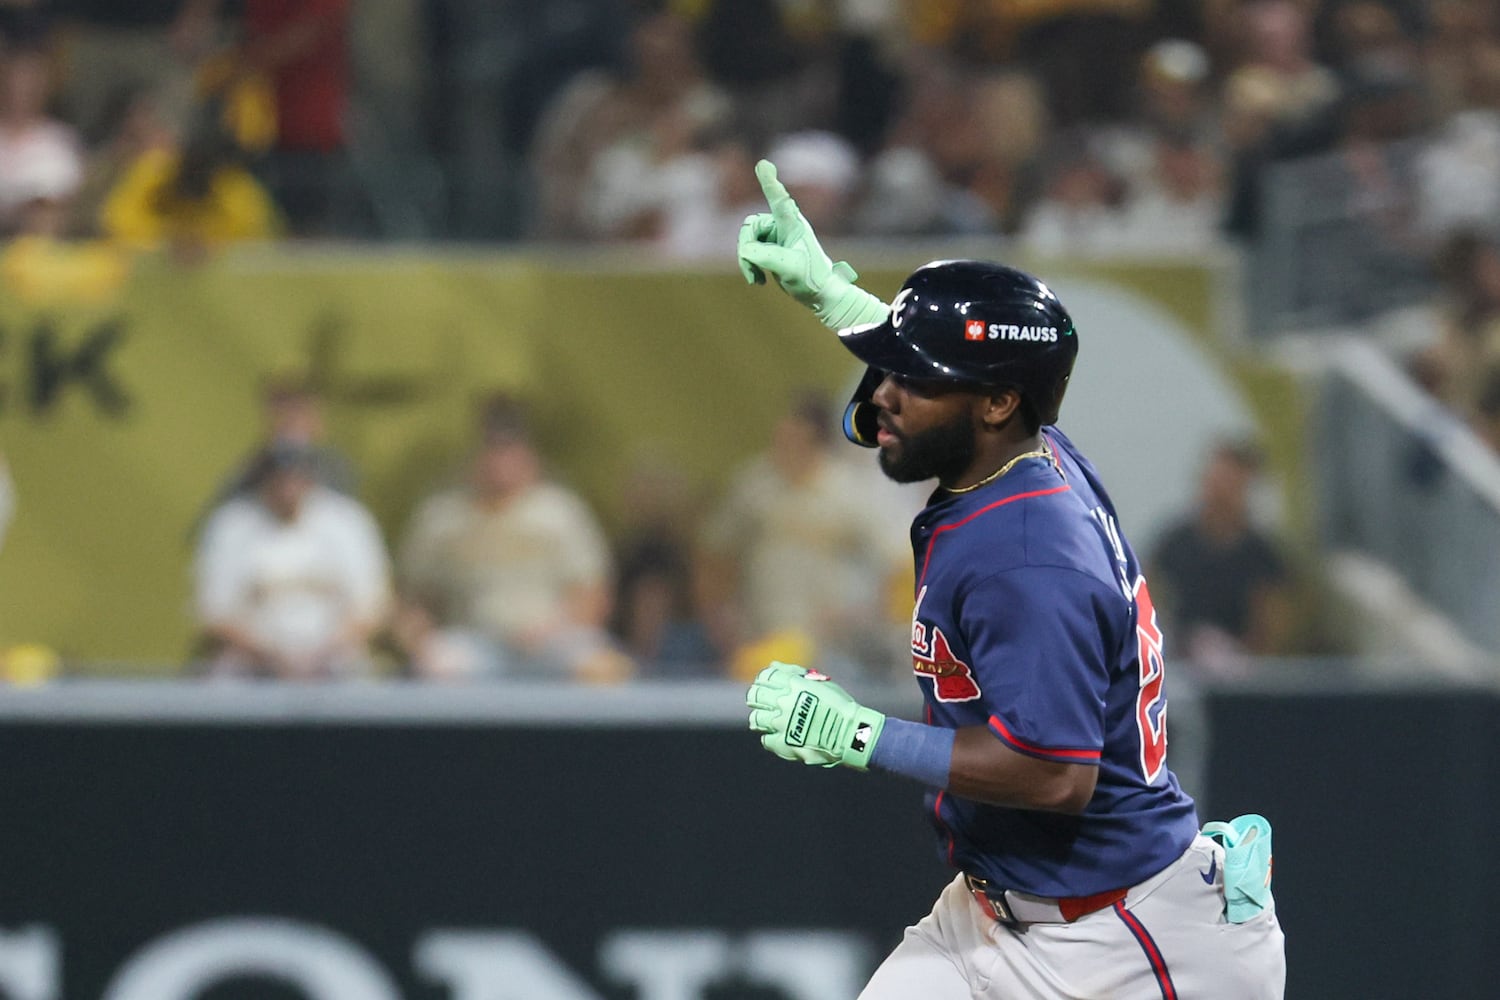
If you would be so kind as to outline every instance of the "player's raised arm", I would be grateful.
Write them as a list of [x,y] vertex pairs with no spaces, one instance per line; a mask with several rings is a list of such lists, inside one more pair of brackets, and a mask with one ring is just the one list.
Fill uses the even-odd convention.
[[825,326],[836,330],[882,321],[888,315],[888,307],[878,298],[855,285],[858,275],[847,262],[833,262],[822,248],[812,228],[777,175],[775,166],[766,159],[756,164],[756,173],[771,211],[749,215],[740,229],[738,248],[740,270],[750,284],[763,284],[769,274],[788,295],[812,309]]

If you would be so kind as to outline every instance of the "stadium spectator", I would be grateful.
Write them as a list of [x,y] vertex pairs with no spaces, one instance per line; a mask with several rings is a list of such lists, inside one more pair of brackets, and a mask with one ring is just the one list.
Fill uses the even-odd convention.
[[354,500],[318,484],[315,473],[317,454],[305,446],[285,442],[265,449],[257,466],[255,493],[230,499],[210,515],[197,555],[196,604],[203,635],[205,667],[210,676],[318,680],[368,676],[372,670],[368,644],[388,613],[389,571],[386,553],[373,517]]
[[1305,6],[1291,0],[1256,0],[1241,7],[1241,36],[1245,49],[1242,60],[1225,81],[1225,97],[1231,113],[1241,108],[1263,110],[1275,127],[1288,128],[1306,123],[1329,109],[1339,95],[1338,80],[1331,70],[1315,61],[1309,20]]
[[891,627],[905,627],[888,614],[887,596],[894,580],[907,578],[910,564],[903,535],[892,533],[866,488],[868,481],[857,467],[832,452],[835,419],[819,394],[805,391],[774,427],[770,448],[741,467],[706,524],[701,539],[700,588],[705,622],[718,646],[734,661],[750,666],[755,657],[735,658],[734,651],[742,647],[815,648],[818,662],[857,671],[887,662]]
[[755,161],[746,142],[739,135],[722,125],[700,130],[692,148],[663,165],[660,172],[660,190],[671,195],[662,199],[659,245],[665,255],[685,260],[698,260],[726,254],[723,232],[737,230],[747,215],[758,210],[760,193],[753,171]]
[[961,131],[968,136],[950,137],[945,141],[944,172],[956,190],[948,228],[954,232],[1013,233],[1022,217],[1026,195],[1026,177],[1045,148],[1052,127],[1045,93],[1038,78],[1025,72],[1001,70],[982,73],[972,83],[964,103],[969,122]]
[[855,230],[864,235],[922,235],[949,230],[953,190],[946,175],[947,153],[955,144],[955,137],[970,134],[964,123],[969,80],[951,65],[937,58],[915,59],[905,77],[897,111],[882,148],[871,160],[867,170],[867,190],[855,219]]
[[1452,235],[1438,254],[1437,269],[1443,281],[1440,335],[1432,345],[1418,352],[1413,359],[1414,375],[1426,388],[1460,414],[1472,414],[1486,388],[1487,373],[1500,369],[1500,246],[1494,238],[1469,229]]
[[708,674],[720,659],[696,614],[692,559],[692,539],[697,520],[694,498],[679,470],[661,461],[643,460],[633,469],[624,486],[622,507],[626,521],[617,533],[616,556],[618,587],[610,629],[639,666],[642,677],[678,677]]
[[48,307],[69,303],[97,303],[110,300],[124,284],[129,272],[128,254],[100,242],[74,240],[77,194],[83,175],[80,153],[72,128],[44,116],[48,73],[47,55],[38,48],[22,48],[0,55],[0,184],[0,234],[13,237],[0,248],[0,285],[6,294],[30,305]]
[[154,96],[146,88],[126,87],[113,94],[106,108],[108,127],[89,148],[82,181],[73,201],[68,228],[74,235],[95,236],[102,234],[102,209],[107,198],[139,160],[148,153],[158,151],[169,154],[175,149],[178,138]]
[[417,507],[398,555],[403,589],[427,596],[441,624],[471,630],[496,643],[515,674],[608,683],[628,678],[633,666],[611,641],[604,628],[610,609],[610,558],[603,532],[583,500],[565,487],[546,480],[524,410],[516,400],[501,396],[487,403],[481,418],[482,443],[472,462],[467,484],[432,496]]
[[1059,137],[1053,144],[1048,158],[1049,170],[1043,195],[1030,209],[1019,237],[1024,245],[1038,252],[1057,255],[1073,253],[1100,253],[1117,249],[1122,242],[1124,219],[1122,208],[1125,192],[1125,185],[1091,146],[1090,137],[1080,132]]
[[837,236],[848,231],[853,196],[861,181],[861,164],[858,154],[851,144],[833,132],[806,130],[780,136],[771,143],[766,156],[777,166],[779,177],[797,199],[798,204],[809,217],[829,220],[827,225],[820,224],[820,232]]
[[1429,146],[1420,154],[1418,186],[1420,226],[1427,235],[1437,238],[1462,229],[1494,224],[1500,220],[1500,44],[1476,48],[1465,61],[1466,69],[1462,82],[1464,106],[1451,114],[1440,124]]
[[0,288],[18,301],[37,307],[92,305],[111,302],[126,284],[131,268],[131,254],[104,241],[68,239],[69,199],[65,192],[37,188],[19,209],[15,238],[0,246]]
[[1338,101],[1342,91],[1336,74],[1315,60],[1307,11],[1293,0],[1256,0],[1235,10],[1232,33],[1240,48],[1238,63],[1224,81],[1221,96],[1223,132],[1232,169],[1231,202],[1225,229],[1238,238],[1255,241],[1261,234],[1265,173],[1275,161],[1325,152],[1333,146],[1338,132]]
[[[1293,182],[1298,199],[1317,206],[1318,218],[1298,233],[1298,287],[1316,290],[1316,308],[1322,315],[1356,323],[1419,298],[1429,285],[1431,249],[1419,215],[1417,147],[1409,141],[1419,128],[1421,108],[1416,80],[1400,72],[1368,68],[1351,76],[1339,104],[1332,153],[1298,162]],[[1304,222],[1285,215],[1277,221],[1285,231]]]
[[236,72],[268,82],[273,94],[277,136],[259,167],[294,236],[337,236],[353,225],[356,208],[349,197],[352,180],[346,153],[350,76],[350,0],[242,0]]
[[412,592],[399,596],[392,616],[391,637],[401,654],[408,676],[413,680],[445,682],[470,682],[496,679],[507,673],[507,664],[499,649],[482,635],[465,628],[441,624],[432,601]]
[[1096,124],[1093,129],[1103,159],[1133,190],[1154,185],[1158,172],[1157,149],[1161,136],[1171,136],[1183,141],[1217,146],[1222,140],[1218,113],[1209,84],[1211,65],[1204,47],[1182,38],[1169,38],[1155,44],[1142,56],[1131,113],[1116,122]]
[[1210,145],[1189,135],[1160,132],[1156,137],[1154,152],[1155,173],[1128,192],[1121,210],[1116,247],[1124,252],[1200,254],[1220,243],[1220,227],[1225,213],[1221,166]]
[[999,70],[976,73],[925,60],[918,64],[885,148],[871,164],[869,189],[857,218],[857,228],[864,233],[1011,233],[1017,228],[1025,209],[1025,178],[1046,144],[1049,125],[1044,95],[1034,77],[1017,71]]
[[537,188],[536,235],[547,238],[643,239],[661,235],[663,207],[675,194],[661,176],[660,166],[692,150],[697,131],[718,123],[729,110],[725,96],[705,78],[697,58],[689,25],[675,14],[661,13],[643,18],[630,33],[628,67],[622,75],[586,70],[555,96],[544,113],[530,155]]
[[253,495],[257,490],[263,456],[267,450],[281,446],[290,446],[310,453],[312,474],[321,486],[351,497],[357,494],[357,475],[354,465],[344,453],[329,443],[323,397],[318,387],[305,377],[293,374],[278,374],[265,379],[260,392],[261,433],[247,456],[227,474],[211,500],[205,516],[230,499]]
[[199,109],[195,122],[181,148],[153,146],[137,157],[106,197],[100,210],[100,225],[105,235],[124,245],[141,249],[168,248],[181,262],[196,262],[213,249],[235,242],[265,240],[274,235],[279,225],[274,204],[245,165],[245,154],[227,128],[217,101],[210,101]]
[[65,202],[76,191],[82,179],[83,157],[78,135],[72,127],[48,115],[52,70],[47,49],[33,46],[0,50],[0,237],[22,229],[23,215],[36,202],[52,203]]
[[277,445],[291,445],[308,450],[312,456],[312,466],[315,477],[320,484],[337,492],[352,496],[356,493],[357,481],[355,469],[348,457],[329,443],[323,394],[313,382],[301,375],[279,374],[265,379],[260,392],[262,430],[261,438],[250,455],[228,478],[218,494],[220,500],[253,492],[258,456],[267,448]]
[[1156,546],[1149,576],[1166,633],[1192,666],[1209,675],[1235,674],[1246,657],[1274,655],[1290,651],[1295,626],[1291,598],[1291,575],[1274,542],[1251,522],[1251,491],[1262,465],[1261,453],[1252,445],[1234,442],[1216,446],[1202,473],[1196,509],[1165,531]]

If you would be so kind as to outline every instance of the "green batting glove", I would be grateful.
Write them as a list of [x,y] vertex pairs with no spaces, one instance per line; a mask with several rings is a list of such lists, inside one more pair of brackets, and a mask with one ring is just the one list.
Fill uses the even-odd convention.
[[847,262],[832,262],[785,186],[778,180],[775,166],[769,160],[760,160],[755,169],[771,211],[748,216],[741,228],[738,244],[739,268],[749,284],[763,284],[769,274],[789,296],[811,309],[825,325],[835,330],[884,320],[889,308],[878,298],[853,284],[858,275]]
[[763,733],[762,746],[784,759],[827,767],[841,765],[866,771],[886,716],[862,706],[825,675],[794,665],[774,661],[758,675],[745,697],[750,708],[749,729]]

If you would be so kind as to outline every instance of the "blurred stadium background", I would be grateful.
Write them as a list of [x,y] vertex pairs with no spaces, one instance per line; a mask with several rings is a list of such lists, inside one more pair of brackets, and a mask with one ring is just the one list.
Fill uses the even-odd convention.
[[820,664],[889,712],[918,708],[905,657],[911,574],[904,524],[923,496],[881,482],[867,454],[828,439],[859,370],[800,307],[738,277],[733,238],[759,197],[750,168],[768,154],[831,249],[885,297],[927,259],[977,255],[1023,265],[1053,284],[1079,324],[1082,357],[1060,423],[1102,469],[1168,621],[1174,767],[1209,819],[1259,810],[1276,824],[1278,896],[1294,998],[1493,998],[1500,967],[1483,921],[1500,879],[1487,836],[1500,814],[1500,6],[1474,0],[0,0],[0,998],[7,1000],[824,1000],[849,996],[944,882],[911,787],[779,766],[742,730],[742,684],[770,657]]

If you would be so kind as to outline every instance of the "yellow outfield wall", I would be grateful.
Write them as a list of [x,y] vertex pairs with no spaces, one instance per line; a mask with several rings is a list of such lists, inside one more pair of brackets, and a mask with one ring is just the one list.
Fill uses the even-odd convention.
[[[452,475],[470,444],[474,401],[493,388],[517,389],[535,402],[539,441],[560,476],[580,489],[612,524],[620,516],[618,483],[646,455],[678,465],[692,482],[711,489],[763,442],[793,389],[811,386],[838,394],[853,381],[858,368],[806,313],[779,294],[750,288],[728,267],[698,272],[643,268],[620,258],[583,263],[507,254],[352,253],[260,250],[186,269],[163,260],[140,260],[120,289],[86,305],[6,292],[0,302],[0,446],[16,481],[17,515],[0,547],[0,644],[43,642],[69,658],[144,663],[181,662],[191,642],[190,575],[194,527],[226,475],[249,452],[258,431],[258,389],[267,375],[295,372],[314,379],[326,391],[331,440],[356,462],[361,493],[394,543],[415,501]],[[1152,303],[1210,342],[1218,320],[1215,271],[1194,265],[1116,266],[1069,264],[1065,273]],[[907,267],[867,272],[865,286],[889,297]]]

